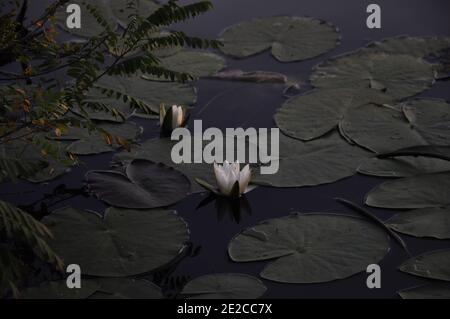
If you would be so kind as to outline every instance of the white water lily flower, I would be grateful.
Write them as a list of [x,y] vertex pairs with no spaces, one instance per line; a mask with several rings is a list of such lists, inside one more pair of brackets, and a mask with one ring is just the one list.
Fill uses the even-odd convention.
[[171,114],[172,119],[171,123],[166,123],[167,126],[170,126],[169,129],[172,130],[182,126],[184,121],[184,115],[182,106],[173,105],[170,109],[166,112],[163,106],[160,109],[160,124],[162,127],[165,123],[164,122],[165,118],[168,114],[169,111]]
[[251,178],[251,172],[250,168],[248,164],[240,171],[240,165],[238,161],[230,164],[227,160],[222,166],[214,163],[214,171],[218,187],[222,195],[229,196],[233,195],[232,194],[233,187],[237,181],[239,184],[239,196],[253,189],[249,187],[249,183]]

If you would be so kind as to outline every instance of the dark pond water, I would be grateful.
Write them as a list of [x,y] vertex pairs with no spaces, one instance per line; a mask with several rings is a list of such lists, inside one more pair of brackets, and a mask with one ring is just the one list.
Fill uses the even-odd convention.
[[[327,20],[338,26],[342,34],[342,44],[333,51],[325,55],[305,62],[284,64],[276,61],[267,53],[241,60],[227,59],[228,67],[250,71],[260,70],[281,72],[302,83],[302,92],[309,89],[308,78],[313,66],[326,58],[356,49],[371,41],[401,34],[416,35],[450,35],[450,0],[380,0],[376,1],[382,8],[382,30],[368,30],[365,25],[367,5],[374,1],[352,0],[341,1],[329,0],[217,0],[213,11],[191,22],[182,25],[184,31],[192,35],[215,38],[223,28],[245,19],[275,15],[307,15]],[[186,256],[154,277],[157,283],[163,286],[168,296],[172,295],[184,280],[205,274],[220,272],[236,272],[257,276],[267,262],[233,263],[227,255],[227,246],[231,238],[240,231],[265,219],[284,216],[294,211],[309,212],[350,212],[335,202],[334,197],[343,197],[362,204],[365,193],[384,180],[357,175],[329,185],[294,189],[276,189],[260,187],[247,195],[252,212],[239,215],[221,214],[213,203],[197,209],[197,205],[204,199],[205,195],[192,195],[173,207],[189,224],[193,254]],[[274,127],[273,113],[283,102],[283,87],[278,85],[235,83],[200,79],[196,85],[198,92],[198,100],[191,119],[201,118],[205,127]],[[382,271],[382,289],[369,290],[365,285],[367,274],[361,273],[346,279],[322,284],[282,284],[263,280],[268,289],[265,298],[397,298],[396,291],[423,283],[425,280],[401,273],[396,268],[409,257],[392,241],[392,249],[380,264]],[[77,208],[102,211],[105,205],[93,198],[80,195],[78,191],[82,185],[85,172],[89,169],[107,169],[113,153],[83,158],[85,166],[73,169],[70,173],[48,184],[36,185],[30,183],[4,184],[0,185],[0,198],[24,206],[32,204],[39,211],[42,198],[47,194],[52,194],[57,187],[76,190],[70,195],[52,196],[44,202],[51,204],[50,210],[67,204]],[[450,247],[450,240],[417,239],[402,235],[413,255],[439,248]],[[450,82],[440,82],[422,95],[450,99]],[[135,120],[145,127],[146,131],[141,140],[157,136],[158,128],[155,121]],[[382,220],[392,215],[390,211],[373,209]]]

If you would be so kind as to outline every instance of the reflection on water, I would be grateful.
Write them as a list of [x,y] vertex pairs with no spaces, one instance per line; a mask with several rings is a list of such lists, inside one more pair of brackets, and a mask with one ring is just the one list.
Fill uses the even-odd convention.
[[214,207],[216,211],[217,215],[217,219],[220,223],[225,218],[229,218],[229,220],[238,224],[240,223],[242,219],[252,215],[252,212],[249,201],[248,201],[246,196],[244,195],[238,198],[232,198],[220,196],[214,194],[210,194],[205,198],[197,205],[196,210],[205,207],[214,202]]

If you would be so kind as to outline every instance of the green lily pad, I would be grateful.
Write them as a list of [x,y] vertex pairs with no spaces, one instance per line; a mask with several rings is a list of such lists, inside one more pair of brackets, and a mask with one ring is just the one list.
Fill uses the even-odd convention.
[[359,173],[371,176],[388,177],[408,177],[423,174],[450,171],[450,161],[440,159],[424,157],[417,157],[409,156],[408,157],[379,159],[380,158],[370,158],[363,162],[358,168]]
[[161,299],[163,296],[160,288],[148,280],[125,278],[101,278],[97,280],[100,285],[96,292],[88,298],[90,299]]
[[225,59],[218,55],[213,53],[197,51],[181,51],[160,59],[161,66],[169,70],[182,73],[187,73],[197,78],[208,76],[212,75],[224,68],[226,64]]
[[340,137],[338,133],[332,133],[324,137],[309,142],[305,142],[280,135],[279,144],[280,155],[279,164],[279,169],[277,173],[269,175],[263,175],[257,174],[259,170],[256,170],[255,175],[252,179],[253,183],[261,185],[279,187],[293,187],[312,186],[334,182],[347,177],[354,175],[358,166],[369,156],[368,152],[356,146],[352,146]]
[[433,283],[411,288],[399,291],[398,294],[404,299],[450,299],[450,283],[442,283]]
[[280,218],[268,220],[246,230],[234,237],[229,244],[228,251],[232,260],[238,262],[262,261],[267,260],[271,261],[261,272],[261,277],[278,282],[293,283],[317,283],[346,278],[359,272],[366,270],[367,265],[379,262],[389,250],[389,240],[385,232],[377,226],[362,219],[343,215],[325,214],[317,213],[313,214],[297,214]]
[[181,105],[186,107],[193,105],[196,101],[196,92],[194,87],[188,84],[184,84],[164,81],[156,81],[146,80],[141,77],[141,74],[129,77],[113,76],[105,76],[96,83],[97,88],[106,90],[110,90],[131,96],[136,100],[145,104],[153,112],[159,114],[160,103],[163,103],[167,105]]
[[129,0],[109,0],[112,11],[114,15],[118,20],[119,24],[125,29],[130,21],[130,15],[136,15],[145,18],[149,16],[158,9],[161,7],[155,2],[151,0],[141,0],[133,1],[133,7],[129,7],[128,4]]
[[225,29],[220,36],[223,46],[220,48],[223,53],[235,57],[242,58],[257,54],[270,49],[273,56],[278,60],[282,62],[288,62],[304,60],[318,56],[331,50],[339,44],[340,38],[338,31],[333,25],[317,19],[308,17],[268,17],[242,22]]
[[398,232],[417,237],[431,237],[441,239],[450,239],[450,207],[441,208],[437,207],[435,208],[428,208],[399,213],[400,214],[395,215],[386,222],[388,226]]
[[180,294],[188,295],[189,299],[256,299],[263,295],[267,289],[259,279],[245,274],[224,273],[210,274],[198,277],[187,283]]
[[55,238],[48,243],[67,264],[79,264],[83,274],[88,275],[110,277],[122,277],[136,275],[152,271],[172,261],[184,248],[189,236],[186,224],[180,217],[172,212],[163,210],[131,210],[111,208],[106,209],[103,219],[94,213],[67,207],[55,211],[42,220],[50,229]]
[[132,208],[136,209],[162,207],[172,205],[187,196],[190,190],[190,180],[180,172],[163,164],[140,159],[134,159],[126,168],[126,174],[115,171],[91,171],[86,174],[86,180],[90,190],[100,199],[113,206],[117,207]]
[[336,128],[339,122],[343,117],[347,110],[351,112],[352,108],[372,102],[377,103],[387,103],[393,101],[385,94],[378,91],[366,89],[339,89],[321,90],[314,90],[302,95],[296,96],[285,102],[275,115],[275,121],[277,125],[283,133],[291,137],[306,141],[317,138]]
[[310,77],[311,84],[315,87],[320,88],[355,88],[370,89],[383,92],[389,97],[395,99],[401,99],[415,95],[430,87],[434,82],[435,71],[432,65],[420,59],[407,55],[394,55],[382,53],[371,53],[358,51],[358,52],[335,58],[324,62],[315,67],[314,73]]
[[443,250],[438,250],[427,252],[416,257],[411,258],[402,264],[399,268],[403,272],[422,277],[439,280],[450,281],[450,249],[445,249]]
[[[109,0],[73,0],[66,5],[60,7],[57,11],[55,16],[59,27],[68,32],[76,36],[79,36],[85,38],[89,38],[100,35],[105,29],[89,11],[83,2],[96,8],[106,22],[113,30],[117,28],[117,24],[116,19],[113,15],[110,5]],[[66,9],[69,4],[77,4],[80,6],[82,14],[81,23],[81,29],[74,28],[72,29],[68,28],[66,23],[70,13],[66,13]]]
[[340,131],[348,138],[358,144],[368,149],[378,153],[383,153],[395,151],[403,148],[416,146],[429,145],[450,145],[450,105],[444,101],[432,99],[418,99],[407,103],[395,106],[381,106],[372,104],[368,104],[348,112],[340,123]]
[[441,207],[450,205],[450,171],[437,173],[427,174],[404,178],[396,180],[385,182],[371,190],[366,196],[365,203],[370,206],[383,208],[404,209],[410,209],[434,207]]
[[446,48],[450,47],[450,37],[418,37],[400,36],[396,37],[387,38],[379,42],[372,42],[363,50],[373,52],[383,52],[391,54],[403,54],[413,56],[419,58],[424,58],[437,53]]
[[96,281],[92,280],[82,280],[81,288],[77,288],[71,289],[67,287],[66,280],[60,280],[58,281],[51,281],[42,283],[40,286],[27,288],[20,293],[20,298],[23,299],[84,299],[94,294],[100,285]]

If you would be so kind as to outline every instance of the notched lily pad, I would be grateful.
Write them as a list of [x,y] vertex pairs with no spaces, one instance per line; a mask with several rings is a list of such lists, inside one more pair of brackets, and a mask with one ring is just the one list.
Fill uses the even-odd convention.
[[161,163],[155,163],[147,160],[137,159],[131,162],[126,168],[125,174],[115,171],[91,171],[86,174],[86,180],[89,188],[98,198],[115,207],[119,207],[139,209],[160,207],[172,205],[187,196],[190,190],[190,182],[188,178],[178,171]]
[[220,48],[222,52],[233,57],[242,58],[257,54],[270,49],[273,56],[279,61],[284,62],[300,61],[315,57],[333,49],[340,43],[340,37],[338,31],[333,25],[317,19],[308,17],[286,17],[268,17],[242,22],[225,29],[220,36],[223,46]]
[[365,203],[370,206],[383,208],[404,209],[409,209],[450,206],[450,171],[438,173],[427,174],[404,178],[396,180],[385,182],[371,190],[366,196]]
[[441,280],[446,281],[450,281],[450,252],[449,248],[444,250],[438,250],[427,252],[416,257],[414,257],[408,260],[398,268],[402,271],[414,275],[427,278]]
[[419,209],[400,213],[395,215],[385,222],[388,226],[398,232],[417,237],[431,237],[441,239],[450,239],[450,207],[436,208],[431,208]]
[[[267,260],[271,261],[260,274],[263,278],[275,281],[289,283],[314,283],[325,282],[345,278],[365,270],[367,265],[379,262],[389,250],[389,240],[385,232],[375,225],[362,219],[341,215],[313,213],[315,214],[297,214],[280,218],[268,220],[250,228],[251,234],[246,230],[234,237],[229,244],[228,251],[232,260],[238,262],[246,262]],[[267,240],[262,240],[258,237],[253,235],[254,231],[261,232],[267,236]]]
[[430,87],[434,83],[435,77],[435,71],[432,65],[418,58],[407,55],[396,55],[379,52],[375,53],[360,51],[335,58],[324,62],[315,67],[314,73],[310,76],[311,84],[315,87],[323,89],[328,88],[354,88],[370,89],[384,93],[390,98],[401,99],[415,95]]
[[94,213],[67,207],[54,211],[42,220],[49,228],[55,237],[48,243],[67,264],[79,264],[84,275],[111,277],[122,277],[136,275],[152,271],[172,261],[184,248],[189,236],[187,226],[183,219],[173,212],[164,210],[132,210],[112,208],[108,208],[102,218]]
[[385,94],[377,91],[366,89],[340,89],[320,90],[314,90],[302,95],[296,96],[285,102],[275,115],[275,121],[282,132],[291,137],[307,141],[320,137],[332,130],[336,128],[339,122],[347,111],[351,112],[353,108],[372,102],[377,103],[387,103],[393,101]]
[[211,274],[198,277],[187,283],[180,294],[186,295],[190,299],[256,299],[263,295],[267,289],[259,279],[245,274],[223,273]]

